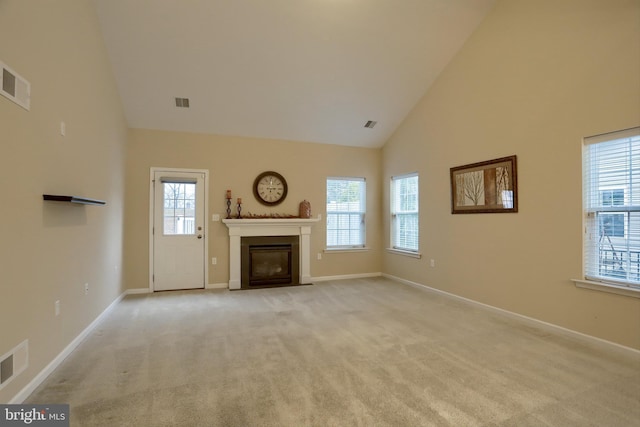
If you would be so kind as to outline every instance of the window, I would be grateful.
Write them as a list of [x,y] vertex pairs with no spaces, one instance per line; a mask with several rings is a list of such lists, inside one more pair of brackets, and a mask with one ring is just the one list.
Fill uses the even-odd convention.
[[[624,228],[625,218],[624,214],[614,213],[601,213],[599,216],[599,227],[604,236],[613,237],[624,237]],[[604,190],[600,192],[601,196],[601,206],[605,207],[620,206],[624,206],[624,189],[615,189],[613,190]]]
[[346,248],[361,248],[365,246],[366,183],[364,178],[327,178],[327,200],[326,204],[327,218],[327,248],[333,249]]
[[601,191],[602,206],[624,206],[624,189],[615,189],[613,190],[607,190]]
[[392,216],[391,235],[391,240],[393,249],[414,252],[418,252],[419,227],[418,188],[418,174],[411,174],[397,177],[392,177],[391,184],[391,212]]
[[163,231],[165,235],[191,235],[195,234],[195,200],[196,184],[188,182],[162,182],[164,197],[164,224]]
[[607,282],[632,288],[640,289],[640,128],[633,129],[585,138],[583,156],[585,221],[584,256],[585,279]]
[[625,234],[624,229],[625,219],[626,219],[624,214],[612,213],[600,213],[599,218],[599,227],[603,236],[608,238],[613,237],[620,237],[624,238]]

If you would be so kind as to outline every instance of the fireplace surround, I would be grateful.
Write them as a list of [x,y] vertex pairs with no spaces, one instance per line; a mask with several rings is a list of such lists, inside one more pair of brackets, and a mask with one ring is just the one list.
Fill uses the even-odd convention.
[[246,237],[271,236],[298,236],[298,284],[311,284],[310,263],[310,243],[312,228],[315,223],[319,222],[321,217],[316,218],[308,219],[293,218],[223,219],[223,223],[228,227],[229,235],[229,256],[230,260],[229,281],[229,289],[234,290],[242,289],[242,257],[241,238]]

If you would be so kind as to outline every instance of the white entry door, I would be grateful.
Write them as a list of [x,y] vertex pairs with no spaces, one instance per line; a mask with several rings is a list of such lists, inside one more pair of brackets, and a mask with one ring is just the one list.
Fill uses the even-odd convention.
[[153,200],[152,255],[153,259],[152,283],[153,291],[205,288],[206,273],[205,268],[206,247],[205,222],[205,183],[206,174],[199,172],[167,171],[155,170],[153,174]]

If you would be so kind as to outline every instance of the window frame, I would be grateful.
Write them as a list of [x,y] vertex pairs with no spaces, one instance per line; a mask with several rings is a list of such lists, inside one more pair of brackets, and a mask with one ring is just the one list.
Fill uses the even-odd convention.
[[[367,202],[366,198],[367,188],[365,177],[341,177],[331,176],[326,178],[326,190],[325,194],[326,198],[325,207],[326,213],[325,250],[330,251],[342,251],[361,250],[366,249],[366,218]],[[329,203],[330,203],[328,194],[330,181],[355,182],[359,183],[359,209],[355,211],[351,210],[330,210]],[[337,230],[338,232],[346,230],[350,232],[356,228],[329,228],[330,217],[340,215],[359,215],[360,219],[359,222],[360,226],[357,229],[361,243],[357,244],[329,244],[330,240],[329,235],[330,230]],[[336,235],[336,241],[341,240]]]
[[[407,174],[392,176],[390,180],[390,246],[389,251],[392,252],[420,258],[420,234],[419,183],[419,176],[418,172],[414,172]],[[416,178],[415,210],[398,210],[398,187],[401,180]],[[399,225],[398,219],[403,216],[410,216],[415,216],[416,223],[415,247],[403,246],[399,244],[398,230]]]
[[[634,160],[636,153],[640,153],[640,127],[584,138],[582,159],[583,167],[583,266],[582,271],[584,279],[574,281],[577,286],[621,294],[640,298],[640,184],[640,162]],[[603,219],[616,215],[622,217],[624,225],[616,234],[603,226]]]

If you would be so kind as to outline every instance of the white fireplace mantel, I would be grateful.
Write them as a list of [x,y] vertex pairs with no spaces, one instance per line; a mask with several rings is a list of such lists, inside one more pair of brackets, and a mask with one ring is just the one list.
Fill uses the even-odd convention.
[[295,235],[299,236],[300,284],[307,284],[311,282],[310,265],[310,243],[311,227],[321,220],[320,215],[316,218],[307,219],[293,218],[272,218],[240,219],[223,219],[222,222],[229,228],[230,246],[230,267],[229,290],[241,289],[241,238],[257,236],[288,236]]

